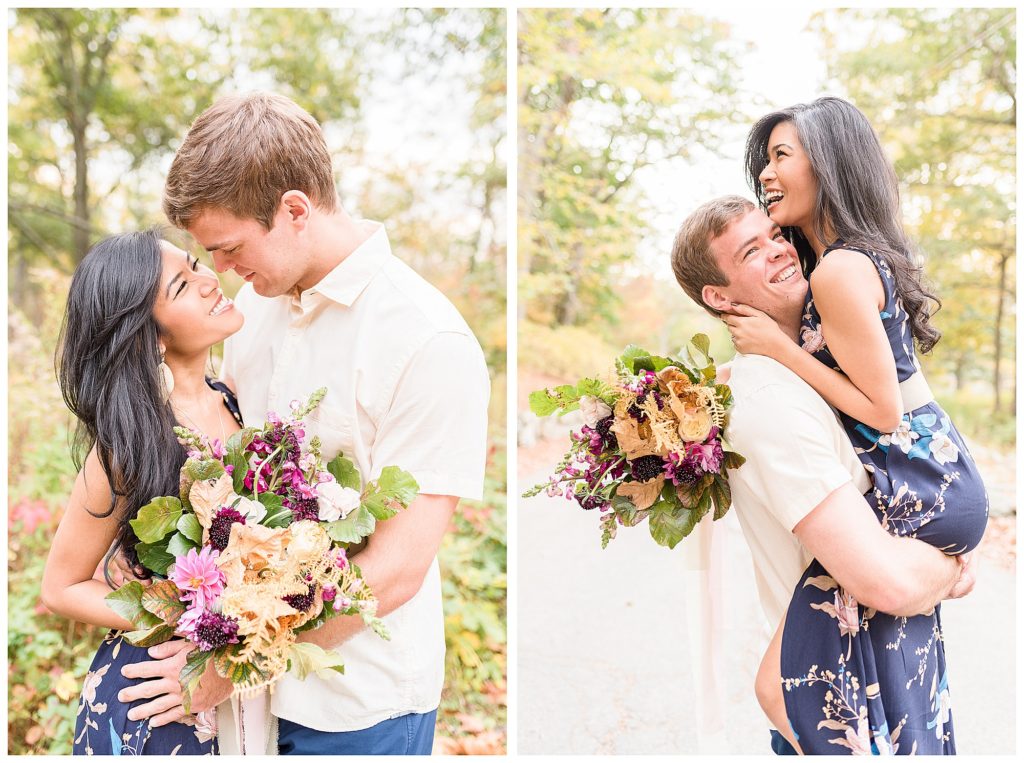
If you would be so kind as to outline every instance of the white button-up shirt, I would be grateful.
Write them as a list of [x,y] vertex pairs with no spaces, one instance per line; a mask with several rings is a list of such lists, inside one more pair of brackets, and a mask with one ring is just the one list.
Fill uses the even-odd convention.
[[[226,342],[223,375],[236,391],[245,424],[260,425],[268,411],[287,412],[290,400],[303,400],[322,385],[329,391],[319,407],[306,419],[306,443],[315,434],[320,436],[326,461],[341,451],[354,461],[365,481],[377,478],[383,468],[392,464],[413,473],[423,493],[478,499],[483,495],[489,378],[481,347],[461,315],[444,295],[392,254],[383,225],[362,221],[370,236],[315,286],[298,295],[260,298],[247,283],[235,300],[246,319],[243,328]],[[383,619],[391,636],[390,642],[365,629],[339,647],[346,673],[324,679],[312,674],[302,682],[288,675],[275,686],[271,709],[276,716],[322,731],[355,731],[403,714],[428,712],[438,706],[443,682],[445,646],[439,569],[435,558],[417,595]]]

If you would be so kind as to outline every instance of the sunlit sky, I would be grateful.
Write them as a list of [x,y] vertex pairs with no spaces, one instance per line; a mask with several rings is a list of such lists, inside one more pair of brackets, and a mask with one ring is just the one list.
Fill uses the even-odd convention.
[[[729,23],[732,39],[748,44],[738,58],[741,64],[737,79],[740,91],[760,95],[761,103],[736,105],[746,113],[763,114],[775,109],[810,100],[825,94],[826,69],[819,36],[805,31],[812,12],[808,9],[750,6],[742,8],[701,9],[701,14]],[[638,251],[637,268],[668,281],[674,281],[667,258],[675,231],[689,212],[712,197],[734,193],[753,198],[743,173],[742,160],[745,137],[750,125],[744,122],[725,132],[722,148],[723,159],[703,155],[699,161],[674,160],[649,167],[638,178],[639,193],[654,205],[653,234],[642,242]]]

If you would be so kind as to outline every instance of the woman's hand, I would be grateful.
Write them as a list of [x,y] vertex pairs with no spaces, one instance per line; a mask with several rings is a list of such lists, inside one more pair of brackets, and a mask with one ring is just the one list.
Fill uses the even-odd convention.
[[783,354],[793,342],[778,326],[775,321],[762,311],[739,303],[733,303],[729,313],[723,313],[722,317],[730,332],[735,347],[740,353],[763,355],[779,360]]

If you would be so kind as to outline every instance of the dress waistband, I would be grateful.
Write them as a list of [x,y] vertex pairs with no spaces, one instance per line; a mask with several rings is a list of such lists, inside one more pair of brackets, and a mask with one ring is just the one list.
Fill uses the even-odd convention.
[[918,371],[907,379],[899,384],[903,403],[903,413],[909,413],[933,401],[934,396],[922,372]]

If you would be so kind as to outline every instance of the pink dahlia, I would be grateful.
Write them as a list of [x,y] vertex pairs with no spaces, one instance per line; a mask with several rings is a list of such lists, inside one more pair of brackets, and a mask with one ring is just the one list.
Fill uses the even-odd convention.
[[217,599],[224,590],[225,577],[215,562],[219,552],[209,546],[204,546],[198,554],[193,548],[184,555],[176,557],[175,563],[168,569],[168,578],[174,582],[180,590],[186,592],[183,597],[199,608],[206,608],[208,604]]

